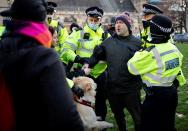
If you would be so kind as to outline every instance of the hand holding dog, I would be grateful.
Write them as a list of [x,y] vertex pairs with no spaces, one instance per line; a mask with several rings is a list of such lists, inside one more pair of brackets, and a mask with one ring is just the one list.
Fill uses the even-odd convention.
[[85,68],[83,69],[85,73],[85,75],[89,75],[91,71],[91,68]]
[[82,68],[84,70],[85,74],[85,75],[89,75],[91,71],[91,68],[89,68],[89,64],[84,64]]

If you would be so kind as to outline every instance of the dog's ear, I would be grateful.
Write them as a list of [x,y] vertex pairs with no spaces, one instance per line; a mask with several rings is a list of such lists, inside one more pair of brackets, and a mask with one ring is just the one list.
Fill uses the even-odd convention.
[[94,90],[95,89],[97,88],[97,85],[94,81],[92,85]]
[[73,80],[74,84],[78,84],[79,83],[81,79],[77,77],[78,78],[74,77]]
[[91,90],[92,89],[92,85],[89,83],[87,83],[86,86],[85,91],[86,89],[86,92]]

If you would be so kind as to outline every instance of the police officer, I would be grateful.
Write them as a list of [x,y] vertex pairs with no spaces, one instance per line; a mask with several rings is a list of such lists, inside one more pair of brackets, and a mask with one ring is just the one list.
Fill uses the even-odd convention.
[[53,21],[53,16],[56,11],[55,9],[57,6],[57,4],[53,2],[47,2],[48,6],[47,7],[47,15],[48,13],[47,22],[49,26],[51,26],[57,30],[58,36],[58,40],[57,42],[58,44],[55,48],[56,51],[60,54],[60,53],[62,49],[62,45],[67,37],[68,36],[68,32],[66,28],[60,21],[54,20]]
[[185,84],[186,82],[181,69],[183,56],[176,46],[169,42],[170,35],[173,31],[172,25],[172,21],[167,17],[163,15],[155,15],[150,22],[150,31],[151,35],[149,36],[151,40],[149,44],[148,43],[149,47],[142,51],[136,52],[134,56],[128,61],[128,68],[130,73],[136,75],[140,75],[143,83],[145,84],[145,88],[146,95],[145,99],[143,103],[142,126],[142,131],[175,131],[175,113],[177,105],[177,87]]
[[[61,55],[61,59],[63,59],[64,63],[68,64],[68,63],[72,62],[76,63],[80,63],[74,67],[78,69],[82,67],[82,66],[92,54],[95,47],[95,46],[100,45],[103,40],[110,35],[106,33],[105,33],[101,26],[101,19],[103,15],[103,10],[98,7],[91,7],[87,9],[86,8],[85,14],[86,12],[87,18],[86,23],[82,30],[75,31],[70,34],[66,40],[63,46],[63,51]],[[104,72],[107,66],[105,62],[100,61],[92,70],[90,74],[90,76],[94,79],[98,86],[97,90],[95,106],[95,109],[97,116],[101,116],[104,121],[106,114],[107,110],[106,105],[106,98],[104,94],[103,88],[105,81],[105,72]]]
[[142,30],[140,35],[141,37],[141,39],[143,43],[143,47],[147,47],[146,42],[147,44],[146,40],[147,42],[149,31],[149,22],[153,16],[155,16],[157,14],[162,14],[163,12],[160,8],[154,5],[150,4],[143,4],[142,20],[143,26],[143,30]]

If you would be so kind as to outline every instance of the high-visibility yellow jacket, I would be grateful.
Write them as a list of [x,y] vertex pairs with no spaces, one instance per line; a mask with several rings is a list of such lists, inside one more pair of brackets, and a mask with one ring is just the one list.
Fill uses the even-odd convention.
[[71,79],[67,78],[66,79],[68,84],[71,89],[73,87],[74,83]]
[[147,45],[150,44],[145,40],[148,40],[148,35],[150,31],[150,27],[147,27],[145,30],[145,28],[142,30],[140,35],[142,43],[143,43],[142,46],[146,48],[150,46],[151,45]]
[[[147,47],[151,46],[152,43],[148,43],[148,40],[150,40],[149,36],[150,34],[150,27],[146,27],[148,28],[142,30],[140,35],[142,43],[144,43],[141,45],[145,48],[149,48]],[[174,41],[172,37],[170,37],[169,42],[172,44],[174,44]]]
[[5,31],[5,27],[0,25],[0,40],[1,38],[1,37],[4,31]]
[[166,43],[156,44],[153,46],[151,46],[145,50],[136,52],[134,56],[128,61],[128,69],[130,73],[136,75],[140,75],[143,82],[144,83],[149,87],[154,86],[162,86],[166,87],[172,85],[174,80],[177,79],[179,82],[180,87],[186,83],[186,81],[181,68],[183,56],[177,48],[176,46],[169,42]]
[[57,20],[51,20],[50,24],[48,21],[48,25],[53,27],[57,29],[58,35],[58,46],[55,47],[55,49],[59,54],[61,52],[63,44],[68,36],[68,32],[66,28],[61,25],[60,24]]
[[[63,46],[63,50],[61,55],[60,56],[64,63],[73,62],[74,62],[76,56],[79,55],[80,57],[84,57],[88,58],[92,55],[93,51],[96,46],[101,44],[103,40],[102,35],[103,37],[104,31],[100,26],[96,31],[96,32],[89,28],[87,24],[86,24],[83,29],[84,30],[75,31],[70,34],[66,40]],[[99,62],[99,63],[95,65],[95,66],[92,70],[90,74],[91,75],[96,78],[102,73],[104,72],[107,66],[105,62]],[[111,35],[107,34],[109,38],[109,36]]]

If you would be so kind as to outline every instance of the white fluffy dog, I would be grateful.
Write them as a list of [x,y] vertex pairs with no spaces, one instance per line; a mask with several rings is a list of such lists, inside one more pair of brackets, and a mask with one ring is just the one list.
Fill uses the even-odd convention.
[[98,121],[98,118],[95,113],[93,107],[94,107],[96,91],[95,92],[96,87],[96,83],[90,78],[86,77],[76,77],[78,78],[73,78],[74,85],[80,88],[84,91],[84,96],[81,98],[80,99],[76,98],[74,99],[77,107],[77,109],[84,124],[85,130],[86,131],[99,131],[103,129],[110,128],[114,127],[112,126],[114,125],[105,121]]

